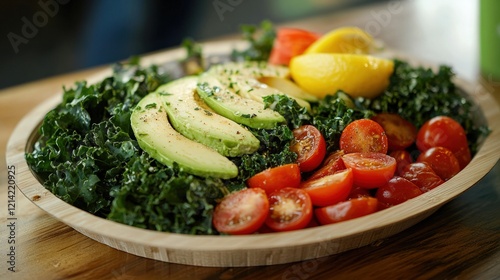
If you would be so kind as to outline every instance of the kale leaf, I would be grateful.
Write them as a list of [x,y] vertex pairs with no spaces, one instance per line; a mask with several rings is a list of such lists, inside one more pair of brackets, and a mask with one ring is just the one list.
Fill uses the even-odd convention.
[[475,115],[477,109],[469,99],[463,94],[461,89],[456,87],[453,81],[454,74],[449,66],[440,66],[436,74],[431,68],[415,67],[404,61],[394,60],[395,66],[394,71],[390,79],[390,85],[384,93],[372,100],[356,100],[368,108],[376,112],[387,112],[396,113],[414,124],[418,129],[427,120],[435,116],[444,115],[451,117],[460,123],[466,131],[472,153],[477,152],[477,144],[479,138],[488,134],[489,132],[488,128],[484,126],[478,126],[474,123]]
[[273,45],[274,41],[276,37],[276,32],[273,25],[270,21],[261,21],[260,27],[253,25],[244,25],[240,28],[243,34],[243,39],[249,42],[249,47],[243,51],[233,50],[231,56],[233,60],[258,61],[268,61]]

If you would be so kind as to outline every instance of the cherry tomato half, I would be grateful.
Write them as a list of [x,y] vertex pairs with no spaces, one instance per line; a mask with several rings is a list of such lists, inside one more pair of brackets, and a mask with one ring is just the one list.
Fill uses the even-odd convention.
[[256,232],[263,224],[267,217],[269,212],[269,201],[265,192],[262,189],[255,188],[251,189],[245,189],[231,193],[222,199],[222,200],[215,208],[213,216],[213,225],[220,233],[235,234],[248,234]]
[[342,158],[346,167],[352,169],[354,184],[360,187],[369,188],[376,188],[385,184],[393,177],[396,170],[396,160],[391,156],[381,153],[351,153],[343,156]]
[[314,206],[328,206],[346,200],[350,192],[353,185],[353,177],[351,169],[345,169],[336,173],[319,178],[320,179],[308,180],[301,185],[301,189],[308,193]]
[[354,185],[353,186],[349,195],[348,196],[348,200],[356,198],[365,197],[370,197],[372,196],[369,189],[364,188]]
[[388,140],[388,147],[390,151],[397,150],[401,150],[406,148],[410,146],[415,142],[417,134],[417,130],[415,126],[404,118],[397,114],[387,113],[378,114],[371,118],[373,120],[382,126],[387,136]]
[[390,152],[390,156],[394,158],[395,158],[397,167],[396,170],[396,174],[400,174],[404,167],[409,164],[413,162],[413,159],[410,153],[406,150],[397,150]]
[[299,167],[297,164],[287,164],[285,165],[267,169],[261,172],[256,174],[247,180],[248,187],[253,188],[259,188],[264,190],[268,194],[269,194],[279,189],[287,187],[298,188],[301,182],[301,175]]
[[326,143],[324,138],[320,132],[317,128],[311,125],[304,125],[300,127],[293,130],[294,139],[291,144],[290,149],[298,155],[297,161],[301,171],[306,172],[311,171],[318,167],[322,162],[326,154]]
[[405,178],[419,187],[422,192],[426,192],[431,190],[438,186],[444,182],[432,169],[427,163],[423,162],[416,162],[408,165],[404,167],[401,173],[401,177]]
[[298,55],[302,54],[309,46],[322,35],[305,30],[294,28],[288,28],[284,27],[277,30],[276,38],[273,44],[273,47],[270,54],[269,63],[273,64],[282,65],[288,65],[291,58]]
[[308,180],[311,180],[318,179],[327,175],[330,175],[335,173],[338,171],[346,169],[346,168],[342,160],[342,155],[343,157],[344,153],[341,149],[337,151],[329,154],[324,161],[320,168],[313,173],[309,178]]
[[385,154],[388,150],[388,140],[384,129],[375,121],[368,119],[360,119],[352,122],[344,128],[340,138],[340,147],[346,154],[351,153],[359,153],[376,152]]
[[312,216],[312,205],[310,197],[304,190],[295,188],[285,188],[278,190],[269,195],[269,213],[265,223],[271,229],[275,231],[287,231],[301,229],[307,226],[311,220]]
[[380,209],[388,208],[392,206],[400,204],[410,199],[418,196],[423,193],[418,186],[409,181],[408,180],[398,176],[395,176],[389,180],[387,184],[377,189],[376,196],[378,200]]
[[460,166],[458,160],[455,156],[449,149],[442,147],[432,147],[419,155],[416,162],[426,162],[432,169],[442,180],[447,181],[458,173],[460,172]]
[[451,118],[446,116],[437,116],[426,122],[419,130],[417,135],[416,144],[419,150],[423,152],[431,148],[440,146],[448,149],[454,153],[458,160],[461,168],[462,169],[471,161],[471,156],[465,131],[462,126],[458,122]]
[[315,215],[319,223],[323,225],[335,223],[352,219],[370,214],[376,212],[378,206],[377,199],[372,197],[361,197],[342,202],[337,204],[315,209]]

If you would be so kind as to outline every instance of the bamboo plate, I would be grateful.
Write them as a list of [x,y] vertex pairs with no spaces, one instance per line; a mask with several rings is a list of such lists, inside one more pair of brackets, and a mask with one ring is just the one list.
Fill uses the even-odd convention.
[[[481,87],[456,79],[457,85],[463,89],[478,107],[476,121],[481,124],[487,124],[493,132],[482,142],[478,152],[467,167],[454,177],[437,188],[407,202],[373,214],[341,223],[282,233],[272,233],[241,236],[194,236],[153,231],[133,227],[100,218],[66,203],[55,196],[43,187],[29,168],[24,158],[25,152],[29,151],[38,136],[37,130],[45,114],[60,102],[61,92],[37,107],[20,121],[9,140],[7,148],[7,165],[15,165],[17,169],[18,187],[25,196],[44,211],[88,237],[112,247],[136,255],[162,261],[183,264],[203,266],[227,267],[267,265],[286,263],[311,259],[335,254],[367,245],[373,242],[400,232],[414,225],[432,214],[441,206],[465,191],[486,175],[499,159],[500,153],[500,110],[492,96]],[[159,64],[184,58],[184,50],[174,49],[141,58],[143,64]],[[228,54],[233,48],[243,46],[242,42],[224,41],[204,44],[204,54]],[[108,70],[87,79],[90,83],[96,82],[109,75],[112,70]]]

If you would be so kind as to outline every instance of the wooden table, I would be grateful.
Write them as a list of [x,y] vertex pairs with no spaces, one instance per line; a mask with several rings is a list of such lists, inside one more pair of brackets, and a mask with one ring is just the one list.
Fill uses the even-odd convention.
[[[16,273],[7,271],[8,251],[7,190],[7,168],[3,159],[0,163],[0,202],[1,234],[0,279],[64,279],[68,278],[101,279],[165,278],[172,279],[330,279],[334,277],[351,279],[370,278],[399,279],[491,279],[500,277],[500,167],[499,163],[479,182],[469,190],[444,206],[433,215],[422,222],[396,235],[379,241],[368,246],[329,257],[296,263],[263,267],[233,268],[208,268],[171,264],[142,258],[116,250],[86,237],[51,217],[35,206],[18,191],[16,207],[17,226],[15,235],[16,247]],[[286,24],[323,32],[342,25],[356,25],[366,29],[391,47],[423,60],[452,65],[459,75],[473,82],[480,83],[500,99],[499,84],[479,75],[477,35],[478,6],[474,1],[457,4],[453,1],[396,1],[361,7],[347,11]],[[62,85],[72,85],[75,80],[82,79],[102,69],[101,67],[27,83],[0,91],[0,157],[5,159],[5,149],[8,138],[18,121],[36,105],[59,91]]]

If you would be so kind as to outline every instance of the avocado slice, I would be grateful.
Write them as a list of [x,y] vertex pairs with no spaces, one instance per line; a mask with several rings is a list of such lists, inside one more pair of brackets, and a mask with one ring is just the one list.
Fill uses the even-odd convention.
[[264,61],[243,61],[239,62],[230,62],[211,66],[207,72],[214,74],[216,76],[226,77],[229,76],[240,76],[251,77],[257,79],[263,77],[273,77],[288,78],[290,75],[289,68],[284,66],[274,65],[268,63]]
[[281,95],[285,95],[295,100],[301,106],[310,111],[310,105],[307,99],[301,97],[310,97],[305,94],[300,96],[294,92],[283,91],[282,88],[276,88],[261,81],[268,79],[277,79],[287,81],[294,85],[292,81],[288,80],[289,75],[289,71],[287,67],[269,64],[266,62],[245,61],[243,62],[233,62],[212,66],[207,72],[218,78],[222,84],[242,97],[252,99],[263,104],[263,97],[276,94]]
[[263,104],[254,100],[240,96],[222,84],[217,77],[210,73],[202,73],[199,78],[197,89],[198,94],[209,107],[219,114],[236,122],[254,128],[258,128],[269,129],[274,127],[278,124],[286,121],[284,117],[278,113],[268,108],[265,108]]
[[231,120],[218,114],[205,104],[196,92],[198,77],[192,76],[188,76],[173,81],[161,86],[156,90],[160,95],[172,126],[185,137],[208,146],[225,156],[229,156],[233,157],[255,152],[260,146],[260,142],[252,133],[242,126]]
[[131,125],[135,136],[140,147],[152,157],[161,163],[172,167],[176,162],[180,168],[188,173],[204,177],[214,177],[226,179],[237,177],[238,169],[234,163],[214,150],[204,145],[189,139],[179,133],[170,125],[162,98],[158,92],[153,92],[144,97],[137,105],[134,109],[131,115]]

